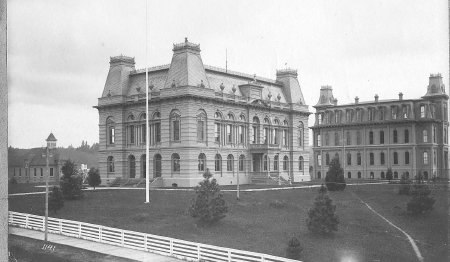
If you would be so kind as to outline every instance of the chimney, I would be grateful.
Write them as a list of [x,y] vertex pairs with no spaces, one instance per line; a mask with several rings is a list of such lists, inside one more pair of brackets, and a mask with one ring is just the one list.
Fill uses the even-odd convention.
[[355,104],[358,104],[359,102],[359,98],[357,95],[355,98]]
[[399,95],[399,100],[403,100],[403,93],[401,92],[397,95]]
[[375,94],[375,98],[374,96],[375,100],[375,102],[378,103],[379,98],[378,94]]
[[338,100],[336,97],[333,101],[334,106],[337,106],[338,102]]

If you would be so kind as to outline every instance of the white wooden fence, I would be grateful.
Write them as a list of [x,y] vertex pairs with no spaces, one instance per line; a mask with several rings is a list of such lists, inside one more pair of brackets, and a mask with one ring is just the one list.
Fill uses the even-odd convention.
[[[240,261],[249,262],[297,262],[299,261],[265,254],[227,248],[192,242],[166,237],[143,233],[119,229],[81,222],[48,217],[48,232],[108,244],[165,255],[170,256],[189,261],[207,261],[230,262]],[[9,225],[41,231],[44,231],[45,223],[45,217],[29,214],[9,211]]]

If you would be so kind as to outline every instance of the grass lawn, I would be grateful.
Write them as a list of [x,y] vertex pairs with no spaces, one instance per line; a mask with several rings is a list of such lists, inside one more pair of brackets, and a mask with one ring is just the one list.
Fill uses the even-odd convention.
[[[85,192],[85,197],[78,201],[66,201],[64,208],[56,214],[50,213],[50,216],[99,224],[215,245],[284,256],[288,240],[293,236],[298,237],[304,248],[302,259],[306,261],[417,261],[409,243],[403,235],[369,210],[354,196],[357,195],[386,217],[409,233],[419,241],[419,247],[427,261],[445,261],[442,243],[446,242],[447,232],[442,229],[447,223],[438,224],[447,219],[447,204],[441,199],[437,199],[436,207],[430,215],[412,219],[400,213],[405,209],[407,199],[398,196],[392,185],[348,186],[344,192],[333,192],[329,194],[337,206],[337,213],[340,219],[339,230],[333,237],[323,237],[310,234],[306,227],[307,212],[317,194],[317,189],[300,189],[258,192],[241,192],[241,201],[236,201],[234,192],[225,192],[224,196],[229,206],[229,214],[217,224],[209,227],[198,227],[188,214],[187,210],[195,193],[190,191],[152,191],[150,195],[151,203],[145,204],[145,190],[106,190]],[[10,210],[44,215],[44,195],[10,196]],[[399,208],[390,208],[394,201]],[[433,232],[425,232],[427,227]],[[434,227],[425,226],[437,223]],[[273,205],[277,201],[282,204]]]
[[69,246],[52,243],[48,243],[55,247],[53,251],[47,250],[43,250],[44,241],[13,235],[9,235],[8,240],[8,250],[17,261],[24,262],[40,261],[53,262],[83,262],[87,261],[118,262],[131,262],[135,260],[121,258],[76,248]]
[[[8,189],[8,193],[11,194],[21,193],[36,192],[44,192],[45,190],[45,183],[20,183],[16,184],[9,184]],[[55,183],[49,183],[50,187],[52,185],[55,185]],[[41,187],[36,187],[39,186]]]

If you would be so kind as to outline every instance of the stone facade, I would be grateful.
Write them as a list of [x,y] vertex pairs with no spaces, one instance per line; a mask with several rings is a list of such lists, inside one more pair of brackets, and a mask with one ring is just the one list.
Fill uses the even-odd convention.
[[208,168],[221,185],[237,184],[237,173],[242,184],[250,183],[257,177],[279,177],[293,181],[308,181],[310,177],[308,171],[309,152],[308,123],[309,110],[304,100],[297,76],[297,71],[291,69],[279,70],[275,80],[250,75],[204,65],[200,55],[200,46],[187,41],[174,45],[171,64],[148,68],[149,98],[149,110],[146,114],[146,75],[145,70],[135,70],[134,58],[123,56],[111,57],[110,68],[102,96],[98,101],[100,145],[99,156],[99,168],[103,183],[110,183],[117,178],[144,178],[146,161],[145,151],[146,141],[146,117],[149,116],[150,152],[149,166],[150,178],[162,177],[158,180],[164,186],[172,186],[173,182],[180,186],[193,187],[203,178],[202,174]]
[[328,168],[328,164],[334,156],[338,156],[346,178],[384,179],[388,167],[392,168],[395,180],[404,175],[413,178],[419,173],[427,179],[434,177],[449,178],[448,137],[448,96],[443,85],[441,74],[430,76],[426,95],[419,99],[403,99],[403,94],[399,93],[399,99],[381,101],[376,94],[373,101],[360,102],[357,96],[353,104],[339,105],[333,96],[331,87],[325,86],[321,88],[319,101],[316,105],[315,123],[312,128],[314,139],[313,151],[314,161],[314,179],[324,179]]

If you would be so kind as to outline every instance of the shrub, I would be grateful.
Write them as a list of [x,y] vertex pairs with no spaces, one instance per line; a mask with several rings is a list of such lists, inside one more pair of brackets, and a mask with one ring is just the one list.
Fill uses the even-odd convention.
[[17,184],[17,181],[13,176],[9,181],[10,184]]
[[89,169],[88,176],[88,184],[94,188],[95,191],[95,187],[100,185],[101,183],[101,179],[98,168],[93,167]]
[[54,186],[52,190],[49,195],[49,199],[48,206],[49,210],[53,210],[56,215],[57,211],[57,210],[61,209],[64,205],[64,200],[63,195],[59,187]]
[[435,201],[431,196],[430,198],[431,191],[426,184],[425,184],[419,179],[418,179],[415,184],[414,184],[410,193],[412,196],[411,200],[407,203],[407,212],[412,215],[419,215],[423,213],[426,213],[432,210],[434,205]]
[[75,164],[71,161],[69,160],[63,165],[62,170],[63,175],[60,180],[60,185],[63,195],[65,199],[72,199],[70,200],[81,198],[82,196],[82,178],[75,166]]
[[389,182],[393,179],[393,175],[392,168],[388,168],[386,174],[386,178]]
[[193,200],[193,202],[189,210],[190,215],[198,220],[201,224],[210,224],[216,222],[221,219],[225,217],[228,209],[221,193],[219,185],[217,183],[216,179],[211,179],[212,175],[208,168],[204,174],[203,173],[204,180],[200,182],[198,186],[196,186],[195,191],[196,196]]
[[336,214],[335,215],[336,206],[332,204],[332,201],[327,193],[327,188],[323,184],[319,190],[319,195],[315,199],[314,205],[308,212],[308,217],[306,221],[308,230],[314,233],[319,234],[329,234],[333,232],[333,231],[337,231],[338,227],[339,220]]
[[345,179],[343,173],[344,173],[339,161],[339,158],[335,157],[336,158],[333,158],[329,166],[329,169],[325,178],[327,190],[334,191],[338,190],[341,191],[345,189],[346,185]]
[[172,183],[172,187],[175,188],[179,187],[178,186],[177,183]]
[[292,259],[300,259],[301,255],[302,250],[303,252],[303,248],[301,245],[299,240],[295,237],[294,237],[289,240],[287,249],[286,250],[286,257]]
[[404,173],[401,177],[399,184],[400,184],[398,193],[401,195],[408,195],[410,194],[411,186],[411,180],[406,177]]

